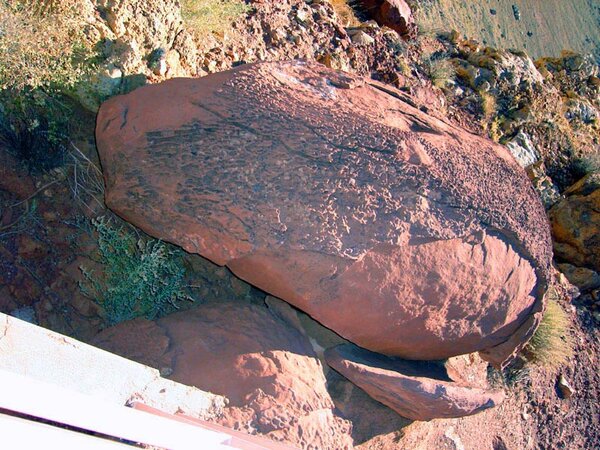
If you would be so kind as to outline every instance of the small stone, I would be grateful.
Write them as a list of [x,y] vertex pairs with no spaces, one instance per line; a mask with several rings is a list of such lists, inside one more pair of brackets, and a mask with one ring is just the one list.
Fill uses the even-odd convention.
[[371,397],[387,406],[402,416],[412,420],[427,421],[437,418],[452,418],[468,416],[500,404],[505,398],[504,392],[464,386],[447,380],[447,375],[443,367],[435,364],[391,358],[348,344],[344,344],[325,350],[326,361],[331,367],[367,393]]
[[304,23],[307,21],[308,15],[306,11],[304,10],[298,10],[296,14],[296,18],[297,18],[299,22]]
[[453,44],[458,44],[461,38],[460,34],[457,30],[453,29],[449,34],[448,36],[448,40]]
[[490,10],[490,14],[492,15],[496,15],[497,13],[496,9],[491,8]]
[[166,73],[168,67],[165,59],[161,59],[156,62],[156,63],[152,69],[154,74],[158,76],[164,76]]
[[207,69],[209,73],[214,73],[216,70],[217,66],[217,62],[213,60],[210,60],[207,65]]
[[533,144],[529,136],[521,130],[514,138],[509,141],[506,145],[511,153],[519,164],[520,165],[525,168],[535,163],[539,160],[539,153],[537,149]]
[[44,211],[42,214],[43,219],[46,221],[51,222],[56,221],[58,217],[56,212],[54,211]]
[[165,366],[163,367],[161,367],[159,372],[160,372],[161,377],[167,377],[173,374],[173,370],[171,367]]
[[10,314],[12,316],[32,324],[38,324],[35,311],[31,306],[27,306],[13,310]]
[[351,38],[352,42],[359,45],[369,45],[374,43],[374,38],[373,38],[363,31],[361,30],[360,30],[354,34]]
[[520,11],[517,5],[513,4],[512,7],[513,12],[515,20],[519,21],[521,17]]
[[566,378],[562,374],[559,376],[558,383],[558,387],[563,398],[567,399],[571,397],[575,392],[575,391]]
[[488,92],[491,90],[491,86],[489,82],[487,81],[483,81],[479,86],[479,90],[482,92]]
[[568,263],[558,264],[559,270],[565,275],[569,282],[578,287],[581,292],[585,292],[600,288],[600,274],[590,269],[583,267],[577,267]]

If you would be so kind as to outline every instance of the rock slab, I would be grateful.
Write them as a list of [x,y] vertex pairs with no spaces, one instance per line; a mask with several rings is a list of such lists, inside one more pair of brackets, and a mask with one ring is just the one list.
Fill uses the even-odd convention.
[[497,405],[503,401],[504,393],[475,388],[465,387],[451,381],[440,364],[409,361],[386,357],[368,351],[349,344],[345,344],[327,350],[326,357],[329,365],[362,389],[374,399],[388,406],[402,416],[413,420],[426,421],[438,418],[453,418],[471,415]]
[[352,449],[351,424],[333,414],[333,403],[327,391],[323,369],[306,337],[274,316],[264,307],[223,301],[204,304],[192,309],[171,315],[154,322],[138,319],[120,324],[103,331],[95,340],[96,345],[118,354],[159,368],[162,374],[176,381],[227,397],[229,401],[217,423],[252,434],[259,434],[304,448],[335,449]]
[[504,147],[436,119],[412,106],[408,96],[390,87],[327,68],[311,61],[252,64],[199,79],[177,79],[146,87],[103,103],[97,119],[97,143],[105,176],[107,205],[127,220],[155,236],[228,267],[240,278],[298,307],[346,339],[373,351],[411,359],[437,359],[479,351],[498,366],[530,338],[540,319],[551,259],[550,233],[544,209],[525,174]]

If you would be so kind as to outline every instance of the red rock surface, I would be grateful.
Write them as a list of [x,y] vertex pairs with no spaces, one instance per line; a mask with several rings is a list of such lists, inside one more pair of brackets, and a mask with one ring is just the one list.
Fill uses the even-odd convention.
[[497,405],[503,401],[505,395],[501,392],[493,392],[478,388],[465,387],[452,382],[441,365],[390,358],[347,344],[328,349],[325,354],[329,365],[365,391],[373,398],[386,405],[404,417],[415,420],[425,421],[437,418],[453,418],[467,416],[474,414]]
[[308,338],[275,317],[265,307],[229,302],[216,302],[200,305],[196,308],[168,316],[155,322],[139,319],[117,325],[102,332],[95,340],[96,345],[123,356],[160,368],[162,373],[179,382],[228,397],[230,402],[218,422],[222,425],[253,434],[257,433],[304,448],[335,449],[351,448],[350,424],[333,414],[333,403],[327,391],[323,369],[311,347]]
[[362,4],[369,14],[381,25],[387,26],[398,32],[401,36],[414,35],[416,31],[415,24],[411,9],[406,0],[361,0]]
[[229,268],[246,281],[297,306],[350,341],[374,351],[412,359],[436,359],[485,349],[485,358],[499,365],[528,340],[540,319],[551,259],[549,229],[542,205],[525,174],[503,147],[432,117],[413,107],[405,93],[309,62],[298,61],[250,65],[198,79],[179,79],[139,89],[128,95],[112,98],[101,107],[97,124],[97,142],[106,179],[106,204],[121,216],[155,236],[168,240]]

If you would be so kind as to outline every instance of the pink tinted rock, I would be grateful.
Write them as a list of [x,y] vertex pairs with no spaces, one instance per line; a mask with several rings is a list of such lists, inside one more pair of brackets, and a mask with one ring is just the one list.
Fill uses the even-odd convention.
[[169,367],[169,377],[176,381],[228,397],[229,403],[217,423],[253,434],[260,434],[304,448],[341,449],[351,448],[350,423],[333,415],[334,405],[327,391],[323,369],[312,349],[307,337],[272,315],[267,308],[230,302],[200,304],[195,308],[168,316],[155,322],[138,319],[105,330],[95,341],[98,346],[162,369]]
[[543,206],[524,172],[502,146],[441,121],[412,106],[406,95],[392,88],[310,62],[296,61],[254,64],[198,79],[179,79],[139,89],[130,94],[113,98],[101,106],[97,126],[97,141],[106,180],[106,204],[119,214],[147,232],[230,268],[239,277],[301,309],[348,340],[371,350],[412,359],[437,359],[483,350],[487,359],[499,366],[527,341],[541,318],[551,259],[550,233]]
[[402,36],[408,36],[413,37],[416,33],[415,23],[411,8],[405,0],[361,0],[362,5],[367,11],[380,25],[384,25],[395,30]]
[[373,398],[389,407],[402,416],[414,420],[425,421],[437,418],[453,418],[471,415],[497,405],[503,401],[504,393],[497,391],[489,391],[478,388],[465,387],[452,382],[445,372],[443,366],[432,363],[409,361],[385,357],[351,345],[345,344],[328,350],[325,355],[330,366],[362,389]]
[[168,373],[171,368],[171,358],[166,354],[170,344],[169,337],[165,334],[165,330],[158,326],[155,322],[142,318],[138,318],[133,320],[117,324],[102,331],[94,337],[91,344],[105,350],[133,360]]

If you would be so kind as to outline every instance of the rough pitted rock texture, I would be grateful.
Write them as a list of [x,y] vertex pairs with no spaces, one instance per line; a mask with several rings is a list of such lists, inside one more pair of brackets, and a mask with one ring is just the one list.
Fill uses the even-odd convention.
[[228,268],[246,281],[297,306],[350,341],[376,352],[413,359],[435,359],[482,350],[489,361],[500,364],[530,337],[540,318],[551,259],[549,229],[543,208],[525,174],[505,148],[440,121],[411,106],[411,100],[397,90],[307,61],[249,65],[199,79],[180,79],[142,88],[104,103],[97,118],[97,141],[106,180],[106,203],[114,211],[151,234],[182,246]]
[[350,423],[333,415],[333,403],[326,389],[326,382],[322,367],[312,349],[307,337],[274,316],[264,307],[231,302],[213,302],[182,312],[170,315],[155,322],[139,319],[123,323],[103,331],[95,340],[96,345],[118,354],[159,368],[162,374],[176,381],[227,397],[229,402],[218,421],[222,425],[253,434],[257,433],[307,449],[351,449]]
[[350,344],[345,344],[327,350],[325,354],[328,364],[366,392],[373,398],[388,406],[404,417],[414,420],[431,420],[437,418],[456,418],[474,414],[497,405],[503,401],[505,395],[501,392],[487,391],[483,389],[466,387],[451,381],[443,366],[433,363],[410,361],[387,357],[361,349]]

